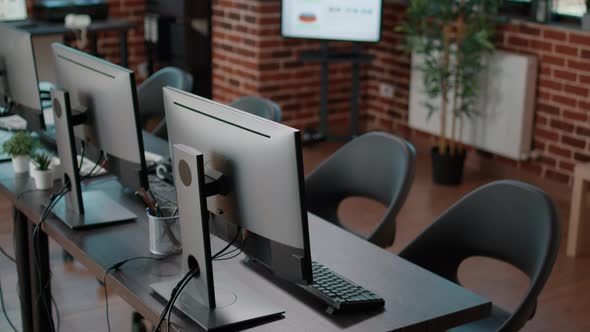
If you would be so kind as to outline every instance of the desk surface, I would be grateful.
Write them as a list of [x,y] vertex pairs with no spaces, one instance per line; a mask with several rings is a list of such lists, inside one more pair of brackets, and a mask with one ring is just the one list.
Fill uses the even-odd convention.
[[[61,34],[72,31],[70,28],[65,27],[63,23],[30,20],[25,22],[12,22],[11,24],[15,27],[20,28],[29,32],[33,35],[44,35]],[[108,18],[106,19],[93,21],[86,31],[94,32],[112,30],[128,30],[135,27],[136,24],[126,20],[114,18]]]
[[[214,273],[237,275],[240,282],[247,285],[286,310],[284,318],[253,326],[258,330],[323,330],[350,330],[377,331],[394,330],[415,331],[439,331],[468,322],[488,317],[492,305],[488,300],[416,266],[362,239],[310,214],[310,239],[313,258],[359,284],[374,291],[386,300],[385,311],[371,314],[331,315],[325,313],[325,305],[295,285],[274,278],[263,268],[254,263],[246,263],[242,256],[230,261],[214,262]],[[106,268],[126,258],[149,255],[147,219],[143,208],[132,195],[123,193],[117,183],[110,178],[102,178],[85,185],[84,189],[97,189],[107,191],[112,198],[125,204],[140,217],[133,223],[88,230],[73,231],[52,216],[44,224],[44,231],[98,277],[102,278]],[[180,273],[180,257],[176,256],[165,261],[157,262],[144,260],[130,263],[109,277],[108,282],[118,294],[148,320],[155,322],[165,304],[153,295],[149,284],[175,276]],[[10,163],[1,163],[0,168],[0,193],[14,201],[16,194],[32,188],[32,182],[25,176],[14,177]],[[41,204],[48,199],[51,191],[33,191],[23,195],[16,205],[29,219],[36,223],[42,210]],[[182,330],[200,330],[193,322],[181,315],[175,314],[173,320],[175,326]],[[223,246],[223,242],[214,238],[212,244],[214,252]]]

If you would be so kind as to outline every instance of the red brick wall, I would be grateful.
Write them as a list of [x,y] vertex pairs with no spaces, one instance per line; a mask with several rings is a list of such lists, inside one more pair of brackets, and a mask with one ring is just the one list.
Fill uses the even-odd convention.
[[[298,61],[299,55],[306,50],[319,50],[319,42],[291,39],[285,39],[280,36],[280,1],[256,0],[215,0],[213,11],[213,93],[214,99],[227,103],[241,96],[248,95],[261,95],[277,102],[282,106],[284,123],[301,128],[316,124],[318,120],[320,68],[318,64],[302,63]],[[350,82],[350,65],[335,65],[330,67],[330,103],[331,121],[347,120],[349,108]],[[350,47],[350,43],[333,43],[334,48],[345,49]]]
[[575,163],[590,161],[590,125],[588,115],[590,111],[590,33],[580,32],[535,24],[521,23],[514,23],[500,28],[498,43],[499,48],[517,52],[536,55],[540,59],[539,78],[537,85],[537,97],[534,139],[534,147],[541,155],[541,159],[527,164],[534,165],[532,169],[549,178],[564,182],[570,181]]
[[[367,128],[399,132],[407,131],[409,104],[410,58],[400,47],[403,36],[393,30],[404,18],[405,6],[396,4],[386,4],[383,10],[383,18],[382,41],[378,44],[374,44],[367,47],[368,51],[376,56],[375,60],[367,69],[367,86],[365,98],[368,104],[365,111],[367,115]],[[395,87],[394,99],[380,97],[379,85],[385,83]]]
[[[213,24],[214,97],[226,103],[244,94],[262,95],[275,100],[284,107],[286,124],[301,127],[316,123],[319,104],[319,66],[311,64],[301,64],[296,60],[301,51],[319,49],[318,42],[284,39],[280,37],[280,0],[216,0]],[[581,161],[590,161],[590,34],[531,23],[514,22],[498,29],[497,48],[525,54],[533,54],[539,57],[540,63],[535,117],[534,147],[540,156],[535,161],[517,162],[497,157],[501,161],[557,181],[566,182],[571,180],[574,164]],[[386,1],[384,11],[384,23],[381,44],[366,45],[365,49],[377,57],[372,64],[363,68],[361,114],[367,129],[379,129],[400,133],[408,133],[408,107],[410,71],[410,59],[399,48],[402,36],[393,30],[403,17],[405,6]],[[350,69],[348,65],[330,66],[331,81],[330,104],[333,120],[347,120]],[[378,88],[383,82],[395,86],[395,96],[391,99],[380,97]],[[345,43],[338,43],[337,47],[350,47]]]
[[[539,155],[538,159],[525,162],[518,162],[496,157],[502,161],[512,165],[561,182],[570,182],[575,162],[590,161],[590,124],[588,115],[590,111],[590,34],[554,27],[531,23],[515,22],[499,27],[496,44],[498,48],[518,53],[536,55],[540,61],[535,117],[534,148]],[[403,15],[403,6],[390,4],[385,7],[383,42],[370,48],[373,53],[377,55],[377,61],[369,68],[368,113],[368,126],[374,128],[389,129],[395,132],[408,132],[408,106],[409,58],[399,51],[397,47],[402,36],[394,32],[393,28]],[[397,88],[394,100],[386,100],[378,96],[378,85],[383,82],[393,84]]]
[[[277,101],[284,108],[284,119],[287,124],[301,128],[317,124],[319,103],[319,65],[299,62],[298,57],[303,51],[319,49],[319,42],[281,38],[280,33],[280,0],[214,0],[213,30],[214,98],[222,102],[229,102],[243,95],[261,95]],[[534,161],[518,162],[498,158],[507,163],[562,182],[570,182],[575,162],[590,162],[590,33],[580,32],[530,23],[515,22],[499,28],[497,47],[502,49],[539,56],[540,64],[535,117],[534,146],[540,157]],[[384,23],[381,43],[366,45],[365,49],[376,56],[373,64],[363,67],[362,79],[361,116],[367,129],[381,129],[398,133],[408,133],[409,59],[399,48],[402,36],[393,30],[403,16],[405,9],[402,5],[386,2],[384,10]],[[143,18],[146,0],[109,0],[111,16],[125,18],[139,24],[129,34],[129,66],[136,71],[145,60],[143,40]],[[348,120],[350,84],[350,65],[330,65],[330,101],[331,123]],[[106,33],[99,35],[99,53],[108,60],[119,64],[119,40],[117,34]],[[395,86],[395,96],[391,99],[379,97],[379,87],[383,82]],[[334,48],[347,49],[350,43],[330,43]]]
[[[129,67],[137,73],[139,65],[146,61],[144,43],[144,34],[143,19],[146,7],[146,0],[108,0],[109,6],[109,16],[126,19],[136,24],[135,28],[129,31],[128,36],[128,59]],[[106,32],[98,34],[98,51],[100,56],[114,63],[120,64],[120,60],[119,45],[120,41],[118,32]],[[140,80],[142,78],[137,75]]]
[[[497,157],[501,161],[537,174],[544,177],[562,182],[570,182],[575,162],[590,162],[590,33],[531,23],[513,22],[498,28],[496,45],[500,49],[518,53],[536,55],[539,60],[539,78],[537,82],[537,97],[535,107],[535,127],[533,141],[533,146],[539,157],[534,160],[519,162]],[[408,106],[409,58],[399,51],[398,45],[402,36],[394,32],[393,28],[403,15],[403,6],[390,4],[385,7],[383,42],[370,48],[371,52],[377,56],[377,61],[369,68],[368,95],[368,127],[387,130],[400,133],[408,133]],[[379,96],[378,85],[385,82],[396,86],[396,94],[394,100],[388,100]]]
[[[108,0],[109,6],[109,16],[128,20],[136,24],[135,28],[130,30],[128,34],[128,59],[129,67],[137,73],[139,65],[146,61],[144,43],[144,34],[143,19],[146,7],[146,0]],[[98,50],[99,56],[111,62],[120,64],[120,59],[119,46],[120,42],[118,32],[106,32],[98,34]],[[72,40],[73,36],[66,36],[66,43],[73,45]],[[31,13],[33,1],[27,1],[29,13]],[[84,51],[90,51],[89,46]],[[144,79],[136,75],[139,80]]]

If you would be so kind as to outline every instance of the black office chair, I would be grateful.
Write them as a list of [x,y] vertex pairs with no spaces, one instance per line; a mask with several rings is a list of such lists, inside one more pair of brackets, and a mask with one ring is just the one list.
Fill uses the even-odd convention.
[[415,150],[412,144],[401,138],[382,132],[370,132],[353,140],[341,148],[316,168],[306,179],[306,202],[308,210],[322,218],[346,229],[338,217],[338,208],[341,202],[347,198],[357,196],[369,198],[379,201],[387,207],[386,211],[381,221],[366,239],[379,246],[384,247],[392,245],[395,237],[396,227],[396,216],[403,204],[412,184],[415,172]]
[[254,96],[247,96],[237,99],[228,105],[240,110],[277,122],[281,123],[282,114],[282,110],[278,104],[268,99],[262,97]]
[[164,116],[163,87],[169,86],[188,92],[192,91],[193,83],[193,78],[191,74],[175,67],[165,67],[147,78],[143,83],[138,86],[137,90],[139,111],[141,115],[142,122],[142,126],[145,126],[148,120],[155,117],[161,118],[159,122],[150,133],[162,138],[167,138],[166,128],[166,124]]
[[468,324],[449,330],[453,332],[494,331],[508,332],[520,330],[535,313],[537,299],[552,270],[559,247],[560,233],[559,220],[553,203],[546,193],[535,187],[521,182],[504,180],[491,183],[471,192],[450,208],[401,252],[400,256],[459,285],[458,276],[458,268],[465,259],[475,256],[482,256],[497,259],[510,264],[523,271],[530,279],[530,284],[526,295],[516,310],[510,313],[497,306],[493,306],[492,316],[487,319]]

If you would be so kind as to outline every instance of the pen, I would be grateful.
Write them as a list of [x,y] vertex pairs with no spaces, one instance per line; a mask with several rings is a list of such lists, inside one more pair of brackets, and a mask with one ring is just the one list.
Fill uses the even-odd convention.
[[154,214],[156,211],[156,209],[154,205],[149,199],[146,194],[145,191],[142,190],[135,193]]

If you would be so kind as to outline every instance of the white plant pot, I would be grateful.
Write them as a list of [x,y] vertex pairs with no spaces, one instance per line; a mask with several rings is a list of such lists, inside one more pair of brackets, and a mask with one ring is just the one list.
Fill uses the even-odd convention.
[[22,155],[24,156],[14,156],[12,157],[12,161],[15,173],[25,173],[29,172],[29,167],[30,157],[26,155]]
[[64,172],[63,168],[60,162],[60,159],[56,157],[53,157],[51,163],[49,167],[53,174],[53,178],[56,179],[60,179],[62,176]]
[[581,23],[582,29],[586,31],[590,31],[590,13],[588,13],[581,17]]
[[43,171],[35,169],[31,169],[31,175],[33,178],[35,183],[36,189],[40,190],[44,190],[49,189],[53,187],[53,171],[51,170],[45,170]]

